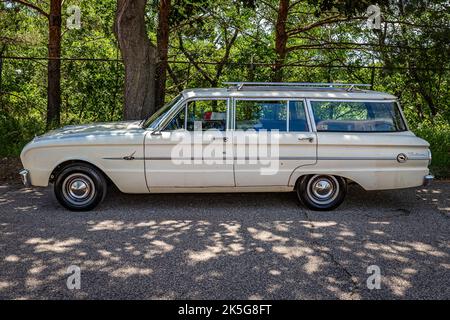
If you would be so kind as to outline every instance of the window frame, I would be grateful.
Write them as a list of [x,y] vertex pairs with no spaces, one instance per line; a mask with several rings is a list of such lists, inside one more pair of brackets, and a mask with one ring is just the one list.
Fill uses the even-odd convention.
[[[181,93],[174,98],[175,99],[180,98],[179,100],[175,102],[173,106],[163,114],[161,116],[161,120],[160,120],[155,128],[150,128],[151,123],[147,123],[152,115],[145,119],[144,123],[142,123],[142,128],[146,130],[147,131],[160,131],[160,128],[164,125],[165,127],[168,118],[172,119],[174,117],[173,113],[175,112],[176,114],[180,106],[185,100],[184,96]],[[155,113],[159,111],[161,109],[158,109]]]
[[[309,109],[307,105],[307,98],[295,98],[289,97],[291,98],[281,97],[236,97],[238,98],[233,97],[231,100],[232,109],[231,111],[232,123],[231,130],[236,131],[236,105],[237,101],[284,101],[286,104],[286,131],[279,131],[280,133],[307,132],[313,132],[312,122]],[[308,131],[290,131],[289,121],[290,119],[290,112],[289,103],[290,101],[298,102],[302,102],[305,114],[305,120],[308,126]]]
[[[236,101],[241,100],[272,101],[286,101],[287,107],[287,131],[281,131],[286,133],[299,132],[318,132],[315,123],[311,102],[315,101],[324,102],[376,102],[395,103],[400,113],[401,119],[405,127],[405,131],[321,131],[319,132],[342,133],[393,133],[410,131],[409,127],[402,109],[398,100],[394,99],[344,99],[334,98],[330,99],[322,98],[310,98],[306,97],[302,98],[288,97],[235,97],[231,96],[205,97],[198,97],[186,98],[182,96],[182,97],[173,108],[166,113],[165,119],[161,120],[158,127],[153,130],[156,131],[164,131],[169,123],[178,113],[182,108],[186,108],[188,102],[202,100],[226,100],[227,104],[226,127],[226,131],[236,131]],[[299,101],[303,102],[308,127],[308,131],[290,131],[289,124],[289,119],[290,115],[289,104],[290,101]]]
[[[169,114],[166,119],[162,122],[160,127],[157,131],[163,131],[172,132],[177,130],[166,130],[168,125],[178,114],[183,108],[185,113],[187,113],[187,107],[189,102],[202,101],[226,101],[226,126],[225,131],[221,132],[229,131],[229,124],[230,102],[230,98],[226,97],[194,97],[192,98],[183,99],[180,105],[175,108],[177,109],[172,111],[170,116]],[[185,114],[185,127],[183,130],[187,131],[187,118]]]
[[[367,133],[371,134],[376,133],[392,133],[405,132],[409,131],[409,127],[399,103],[398,100],[392,99],[381,100],[379,99],[336,99],[312,98],[307,100],[308,107],[312,123],[315,132],[326,133],[348,133],[346,134],[353,133]],[[399,112],[401,120],[406,130],[392,131],[318,131],[316,126],[316,122],[314,117],[314,113],[311,102],[354,102],[359,103],[357,102],[380,103],[393,103],[396,107]]]

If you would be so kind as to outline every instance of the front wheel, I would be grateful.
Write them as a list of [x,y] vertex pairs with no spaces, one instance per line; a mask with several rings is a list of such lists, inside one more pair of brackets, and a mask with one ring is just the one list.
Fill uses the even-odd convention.
[[54,193],[59,203],[66,208],[73,211],[88,211],[94,209],[105,197],[107,189],[107,183],[105,178],[102,173],[95,168],[88,165],[81,164],[77,165],[72,165],[62,170],[56,179],[54,186]]
[[338,207],[344,200],[347,190],[347,184],[344,178],[328,175],[311,175],[303,178],[297,185],[296,192],[299,199],[302,203],[310,209],[318,211],[323,211],[332,210]]

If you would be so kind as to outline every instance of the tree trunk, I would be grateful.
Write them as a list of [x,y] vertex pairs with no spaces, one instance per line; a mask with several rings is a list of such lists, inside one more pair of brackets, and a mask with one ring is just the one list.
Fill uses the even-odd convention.
[[3,109],[3,87],[2,89],[3,83],[2,73],[3,71],[3,56],[4,52],[6,49],[6,45],[4,44],[1,49],[0,52],[0,109]]
[[60,122],[61,98],[61,88],[60,79],[61,75],[60,71],[61,67],[60,57],[61,51],[61,24],[62,18],[61,9],[62,7],[61,0],[51,0],[50,6],[49,25],[48,54],[49,59],[48,62],[48,84],[47,93],[48,97],[47,104],[47,120],[46,125],[47,129],[54,127],[59,126]]
[[159,0],[159,13],[157,35],[158,61],[156,74],[155,93],[155,97],[156,109],[158,109],[164,105],[167,74],[168,62],[169,31],[169,19],[171,3],[171,0]]
[[279,82],[283,81],[283,64],[285,63],[287,43],[288,37],[286,30],[286,23],[288,15],[289,7],[289,0],[280,0],[279,5],[278,14],[275,29],[275,44],[276,58],[275,65],[273,68],[273,73],[272,80],[275,82]]
[[155,95],[155,79],[156,57],[156,49],[149,39],[146,31],[145,18],[145,14],[146,0],[117,0],[117,6],[114,26],[114,30],[124,62],[125,68],[125,99],[123,116],[125,120],[132,120],[141,119],[156,112]]
[[2,79],[3,63],[3,56],[4,52],[6,49],[6,45],[4,44],[0,50],[0,95],[1,97],[2,87]]

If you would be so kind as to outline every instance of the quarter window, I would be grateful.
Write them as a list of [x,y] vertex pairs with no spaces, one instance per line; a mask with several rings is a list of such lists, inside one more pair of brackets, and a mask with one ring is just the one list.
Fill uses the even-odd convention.
[[167,124],[165,130],[170,131],[185,129],[186,121],[185,122],[186,110],[186,106],[184,106],[178,113],[175,117],[173,117],[171,121]]
[[311,101],[311,105],[314,115],[317,131],[346,132],[384,132],[405,131],[406,127],[403,120],[397,105],[395,102],[359,102],[337,101]]
[[303,101],[289,101],[289,131],[294,131],[300,132],[309,131],[308,125],[307,123],[305,109]]

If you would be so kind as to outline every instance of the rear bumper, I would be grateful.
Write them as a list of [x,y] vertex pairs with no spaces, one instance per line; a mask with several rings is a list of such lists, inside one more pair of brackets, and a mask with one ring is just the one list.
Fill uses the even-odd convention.
[[423,186],[429,186],[432,182],[434,178],[434,176],[432,175],[426,175],[423,180]]
[[20,176],[23,184],[24,184],[25,187],[31,187],[31,185],[30,174],[28,170],[24,169],[22,169],[19,173]]

